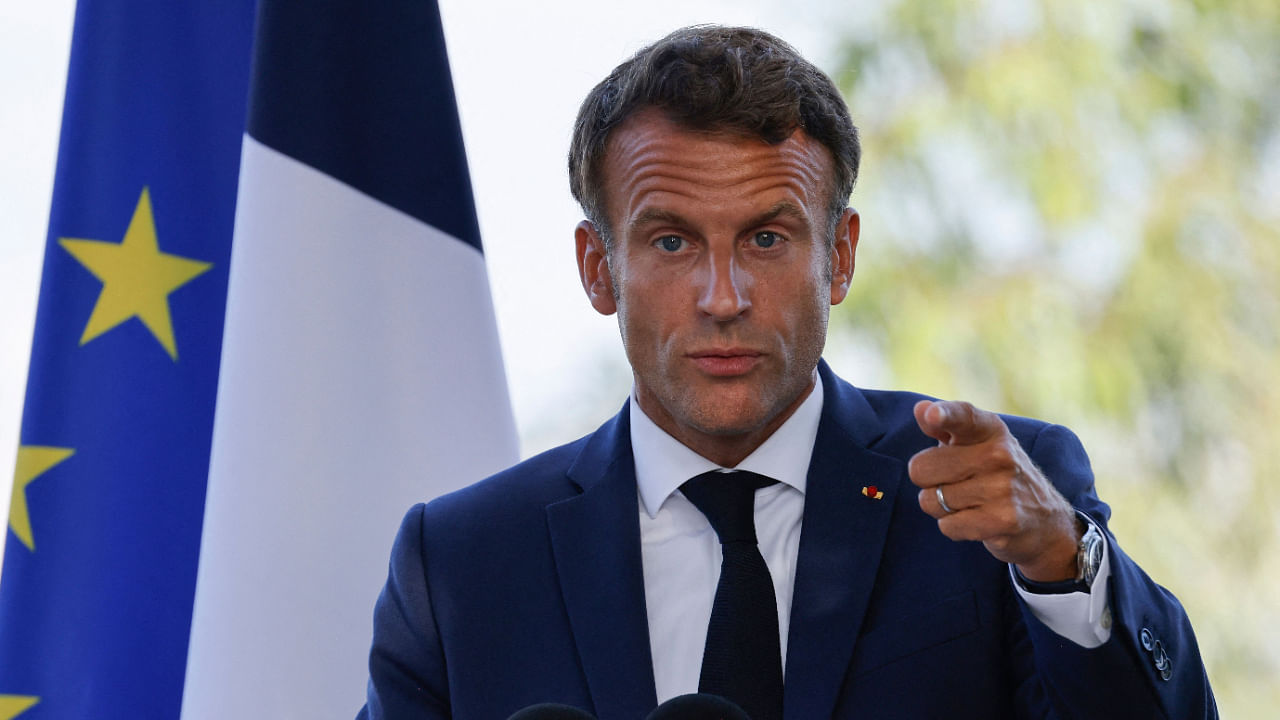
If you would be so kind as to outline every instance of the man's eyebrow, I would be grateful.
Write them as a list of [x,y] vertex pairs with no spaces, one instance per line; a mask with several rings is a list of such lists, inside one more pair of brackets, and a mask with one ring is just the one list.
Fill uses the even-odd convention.
[[802,223],[807,230],[809,226],[809,218],[801,209],[792,202],[784,200],[777,203],[768,210],[752,219],[748,224],[752,227],[766,224],[783,217]]
[[[803,223],[807,229],[809,225],[809,218],[798,206],[791,202],[785,200],[777,203],[764,212],[750,219],[747,223],[747,227],[753,227],[766,224],[783,217]],[[656,208],[650,208],[643,211],[629,223],[629,227],[636,228],[656,224],[663,224],[681,226],[685,226],[689,224],[685,218],[679,214],[666,209]]]
[[683,226],[687,226],[688,222],[680,215],[669,210],[658,208],[650,208],[643,211],[638,215],[629,223],[629,227],[634,228],[639,228],[650,225],[661,224]]

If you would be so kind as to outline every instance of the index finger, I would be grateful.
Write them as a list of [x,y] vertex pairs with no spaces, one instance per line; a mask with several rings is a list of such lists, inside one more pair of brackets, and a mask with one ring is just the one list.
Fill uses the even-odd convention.
[[922,431],[927,435],[947,445],[971,445],[981,443],[998,435],[1005,431],[1006,426],[997,414],[977,408],[970,403],[961,401],[926,401],[919,401],[914,407],[915,418]]

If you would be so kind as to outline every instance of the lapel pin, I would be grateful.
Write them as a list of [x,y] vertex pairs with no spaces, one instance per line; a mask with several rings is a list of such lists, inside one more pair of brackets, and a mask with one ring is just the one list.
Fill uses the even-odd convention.
[[881,500],[885,494],[874,485],[862,487],[862,494],[867,497],[876,500]]

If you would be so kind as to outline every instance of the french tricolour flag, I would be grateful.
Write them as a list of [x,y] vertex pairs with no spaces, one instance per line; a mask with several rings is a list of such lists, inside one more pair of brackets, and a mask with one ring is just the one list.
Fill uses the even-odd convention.
[[183,718],[345,717],[362,703],[373,600],[385,577],[390,540],[409,504],[484,477],[517,459],[517,446],[440,21],[434,2],[345,0],[325,3],[262,0],[259,10],[246,135],[244,140],[206,508],[184,694]]

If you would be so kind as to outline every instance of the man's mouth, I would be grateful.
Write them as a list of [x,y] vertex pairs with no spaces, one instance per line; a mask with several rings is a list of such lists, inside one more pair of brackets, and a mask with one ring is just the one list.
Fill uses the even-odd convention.
[[706,374],[718,377],[730,377],[743,375],[749,372],[757,366],[763,357],[763,353],[754,350],[743,348],[724,348],[703,350],[692,352],[687,355],[699,369]]

